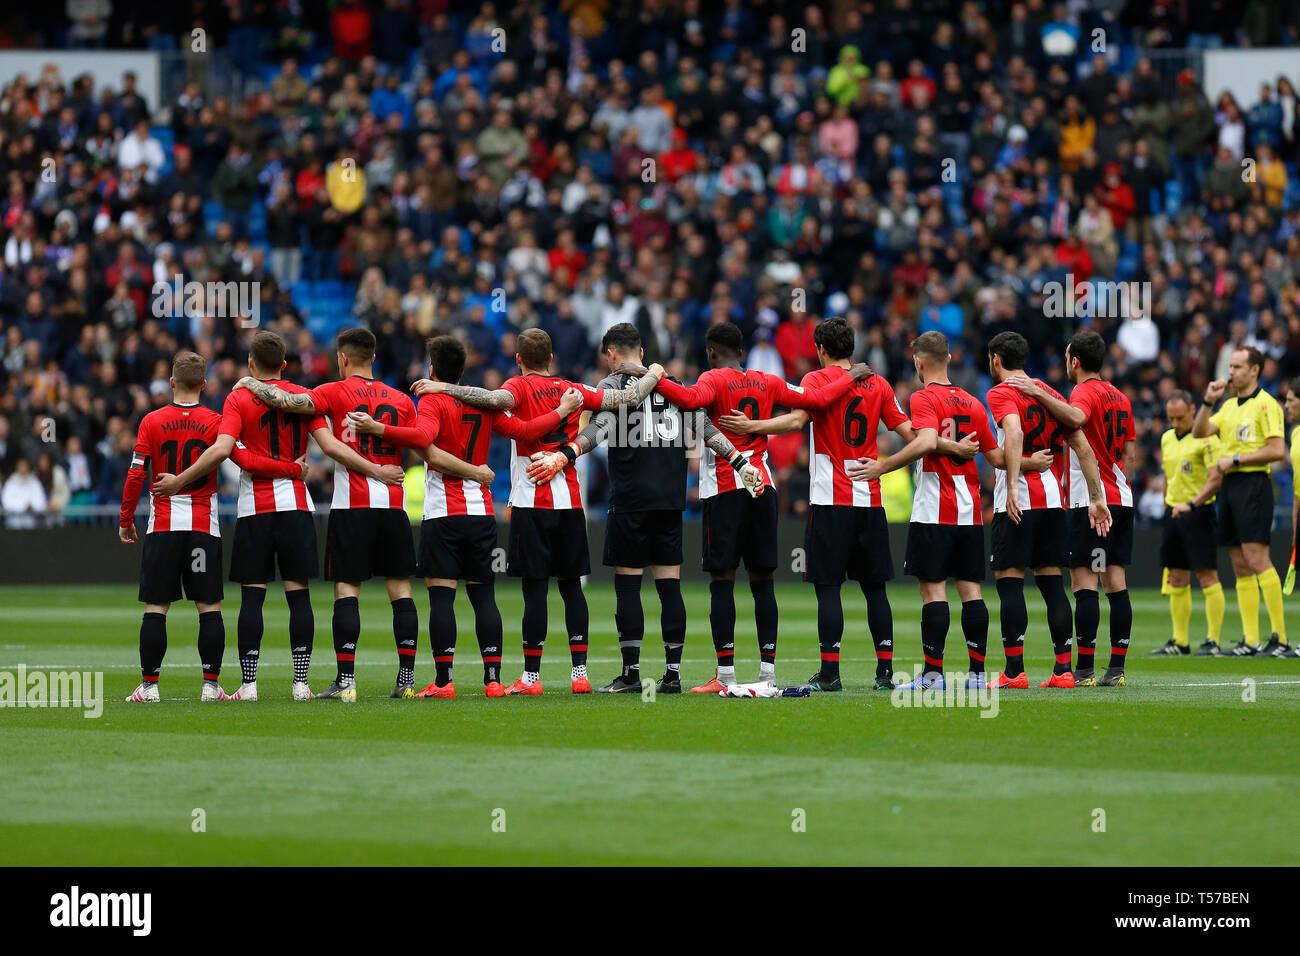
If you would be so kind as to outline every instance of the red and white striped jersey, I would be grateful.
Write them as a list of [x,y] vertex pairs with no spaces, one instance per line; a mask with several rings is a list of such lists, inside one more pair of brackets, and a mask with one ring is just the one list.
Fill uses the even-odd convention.
[[[982,516],[979,475],[976,459],[967,460],[933,451],[917,461],[916,484],[911,519],[912,523],[951,525],[982,525]],[[910,396],[911,423],[916,430],[934,428],[941,438],[957,441],[972,433],[978,437],[980,451],[986,452],[997,446],[988,422],[987,412],[982,404],[959,387],[949,384],[932,383]]]
[[[472,465],[481,466],[486,464],[490,443],[490,433],[494,431],[513,440],[530,441],[561,427],[562,419],[555,410],[525,422],[508,411],[495,412],[480,410],[444,393],[423,397],[418,404],[416,422],[413,427],[386,427],[384,438],[398,445],[422,450],[430,444]],[[490,487],[473,480],[445,474],[427,465],[423,514],[425,520],[456,515],[494,515]]]
[[[317,413],[327,418],[334,436],[358,452],[361,456],[378,465],[401,465],[401,450],[384,437],[367,435],[347,426],[346,415],[353,411],[360,411],[387,425],[411,425],[415,418],[415,405],[408,396],[382,382],[354,374],[343,381],[326,383],[308,392]],[[336,461],[331,508],[336,509],[361,508],[380,508],[405,509],[405,497],[403,484],[389,485],[374,478],[357,474]]]
[[[1096,458],[1108,506],[1133,507],[1133,493],[1124,470],[1125,446],[1136,437],[1131,404],[1127,396],[1112,384],[1098,378],[1084,381],[1075,386],[1071,393],[1069,403],[1085,412],[1087,417],[1082,430]],[[1069,496],[1071,508],[1087,507],[1089,503],[1086,483],[1076,454],[1070,450]]]
[[[268,406],[247,389],[237,389],[229,395],[223,408],[219,434],[231,436],[247,450],[277,460],[292,462],[305,453],[310,433],[326,425],[323,416],[310,417],[279,410]],[[315,512],[314,504],[302,478],[259,478],[241,469],[236,517],[300,510]],[[290,393],[305,393],[307,388],[282,380],[270,380],[270,384]]]
[[[670,401],[684,410],[703,408],[716,426],[719,418],[735,410],[754,420],[770,418],[775,406],[811,410],[823,409],[845,394],[854,383],[850,375],[835,376],[826,384],[808,388],[793,386],[777,376],[758,371],[735,368],[715,368],[703,373],[694,386],[686,387],[667,379],[661,379],[656,388]],[[743,484],[729,463],[718,461],[716,455],[706,447],[703,452],[700,465],[699,498],[704,499],[735,490],[743,490]],[[764,488],[774,486],[767,455],[768,442],[766,435],[738,435],[719,427],[738,451],[762,473]]]
[[[999,447],[1005,447],[1004,419],[1011,414],[1018,415],[1023,432],[1023,456],[1046,450],[1053,455],[1053,464],[1048,472],[1021,472],[1018,484],[1018,505],[1023,510],[1065,508],[1064,477],[1066,462],[1064,454],[1066,430],[1043,406],[1006,382],[995,385],[986,395],[996,426]],[[1007,496],[1007,476],[1004,469],[996,469],[993,510],[999,513],[1006,512]],[[1044,382],[1034,379],[1036,383],[1052,396],[1064,402],[1064,398]]]
[[[877,437],[881,421],[891,430],[908,421],[887,380],[877,374],[856,383],[841,397],[823,409],[811,411],[810,470],[810,504],[817,505],[883,507],[879,480],[852,481],[846,471],[846,463],[865,458],[878,458]],[[817,388],[849,374],[841,366],[831,366],[808,373],[800,383],[805,390]]]
[[603,390],[557,377],[530,373],[510,378],[501,386],[515,396],[514,414],[520,418],[531,421],[554,410],[567,389],[576,388],[583,397],[582,409],[571,414],[555,429],[536,438],[512,440],[511,455],[511,490],[509,504],[513,507],[535,508],[547,510],[582,509],[581,491],[576,469],[571,463],[544,485],[534,485],[527,477],[526,471],[534,452],[556,450],[577,437],[581,410],[595,411],[601,409]]

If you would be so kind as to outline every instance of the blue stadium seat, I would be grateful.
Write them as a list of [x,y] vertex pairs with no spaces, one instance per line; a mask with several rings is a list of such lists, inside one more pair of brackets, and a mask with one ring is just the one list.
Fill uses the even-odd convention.
[[1176,214],[1180,207],[1183,199],[1181,185],[1176,179],[1170,179],[1165,186],[1165,212],[1170,215]]

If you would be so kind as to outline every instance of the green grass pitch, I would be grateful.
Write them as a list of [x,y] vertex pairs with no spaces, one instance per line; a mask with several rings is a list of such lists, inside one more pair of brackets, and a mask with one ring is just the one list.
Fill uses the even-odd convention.
[[[358,704],[289,701],[287,614],[279,592],[268,596],[258,703],[200,704],[193,606],[174,607],[161,689],[161,706],[122,703],[138,680],[136,640],[140,608],[128,587],[0,588],[0,666],[104,671],[106,701],[102,718],[86,719],[78,709],[0,708],[0,847],[8,864],[758,864],[1300,864],[1300,844],[1277,836],[1300,799],[1300,660],[1149,659],[1145,653],[1168,637],[1167,604],[1155,591],[1134,592],[1135,631],[1126,689],[1039,690],[1051,659],[1037,590],[1026,590],[1032,624],[1025,653],[1034,689],[1001,694],[996,718],[957,708],[905,709],[867,688],[874,663],[859,594],[846,588],[845,693],[748,702],[701,697],[573,697],[558,594],[553,590],[543,698],[485,700],[470,611],[461,594],[456,701],[388,700],[396,666],[387,601],[377,585],[363,593]],[[817,667],[815,599],[810,587],[782,584],[778,680],[799,683]],[[602,682],[618,672],[611,585],[590,586],[592,677]],[[689,585],[684,681],[700,684],[713,672],[705,586]],[[899,669],[914,668],[919,660],[919,601],[913,587],[892,588]],[[312,684],[320,690],[333,675],[328,590],[314,588],[317,629]],[[505,677],[518,676],[520,599],[517,583],[502,579],[497,590],[506,629]],[[748,591],[738,588],[738,673],[754,680],[757,660]],[[644,673],[657,677],[662,665],[655,592],[647,580]],[[239,683],[235,646],[236,597],[226,603],[225,687]],[[1000,666],[996,595],[990,585],[990,669]],[[964,668],[964,648],[954,607],[949,663]],[[427,637],[422,633],[417,684],[433,677]],[[1236,608],[1230,601],[1224,642],[1237,634]],[[1204,636],[1198,591],[1192,641]],[[1242,700],[1246,677],[1256,680],[1254,701]],[[1105,601],[1098,661],[1106,660]]]

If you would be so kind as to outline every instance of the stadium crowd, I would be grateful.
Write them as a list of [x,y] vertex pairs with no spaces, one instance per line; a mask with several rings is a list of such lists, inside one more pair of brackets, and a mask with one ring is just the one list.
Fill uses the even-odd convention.
[[[1197,75],[1145,50],[1297,44],[1300,14],[1261,0],[1188,4],[886,0],[813,5],[745,0],[485,2],[457,12],[440,0],[282,4],[251,2],[138,5],[69,1],[66,18],[24,41],[38,46],[178,48],[197,26],[249,81],[238,101],[211,95],[195,81],[169,102],[147,102],[132,75],[98,90],[87,75],[0,76],[0,506],[11,528],[58,520],[72,506],[119,501],[140,416],[168,400],[167,371],[177,348],[195,348],[210,364],[205,402],[217,409],[243,371],[252,324],[235,314],[158,312],[154,282],[258,282],[258,327],[278,331],[290,345],[289,379],[312,386],[333,376],[333,334],[358,323],[377,333],[381,374],[400,388],[423,376],[423,341],[434,330],[455,332],[471,350],[465,382],[493,387],[515,372],[515,334],[535,326],[551,334],[559,374],[592,383],[601,377],[596,344],[613,323],[634,321],[653,360],[687,382],[700,372],[709,325],[734,320],[750,341],[748,364],[797,380],[817,365],[811,330],[823,316],[844,315],[858,333],[857,356],[894,382],[905,408],[913,372],[907,344],[919,331],[940,330],[954,343],[953,381],[981,397],[989,386],[984,345],[999,330],[1022,330],[1034,348],[1028,371],[1065,390],[1061,351],[1078,324],[1092,324],[1110,343],[1109,376],[1132,398],[1140,435],[1139,510],[1160,516],[1162,402],[1177,387],[1200,394],[1240,343],[1263,350],[1268,391],[1300,372],[1300,145],[1295,78],[1279,76],[1247,104],[1202,88]],[[1051,287],[1068,279],[1149,283],[1150,307],[1080,319],[1048,308]],[[785,511],[807,508],[807,437],[798,433],[771,441]],[[906,520],[911,488],[892,489],[891,519]],[[328,501],[328,468],[313,472],[316,501]],[[592,468],[590,505],[604,502],[600,468]],[[504,485],[504,447],[491,459]]]

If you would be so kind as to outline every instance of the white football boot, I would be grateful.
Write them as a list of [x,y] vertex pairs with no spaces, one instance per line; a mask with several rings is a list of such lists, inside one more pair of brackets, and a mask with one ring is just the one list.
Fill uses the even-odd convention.
[[141,682],[129,697],[125,698],[125,702],[151,702],[155,703],[160,702],[160,696],[158,684],[155,682]]
[[242,683],[239,689],[231,695],[229,699],[240,701],[257,701],[258,698],[256,681],[246,683]]
[[204,702],[213,701],[226,701],[232,699],[220,686],[217,682],[204,680],[202,687],[201,697],[200,700]]
[[311,691],[309,685],[305,682],[293,682],[291,690],[292,699],[296,701],[314,699],[314,695]]

